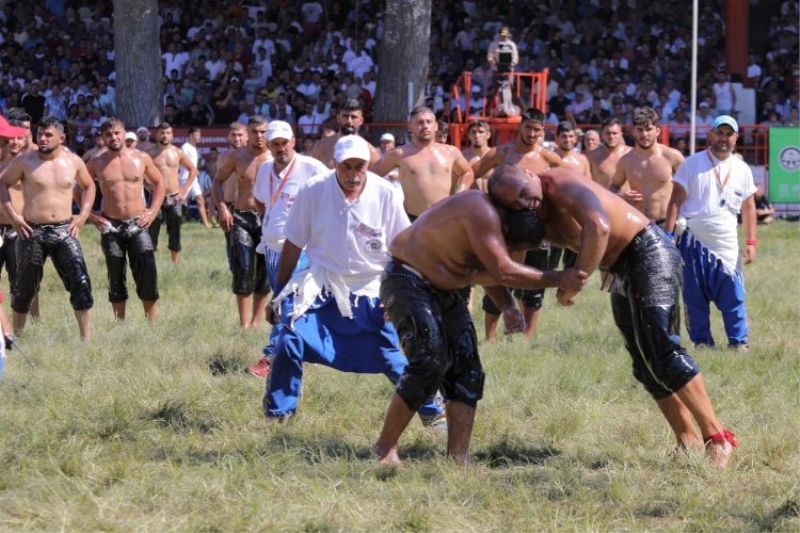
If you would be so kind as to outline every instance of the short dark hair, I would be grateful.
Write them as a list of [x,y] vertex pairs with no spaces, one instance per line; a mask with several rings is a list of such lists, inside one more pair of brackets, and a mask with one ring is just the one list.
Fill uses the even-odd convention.
[[363,107],[360,101],[356,99],[350,98],[344,98],[339,104],[337,110],[338,112],[351,111],[362,111]]
[[158,130],[164,130],[173,128],[173,127],[171,123],[167,121],[162,121],[158,126]]
[[111,116],[106,120],[102,123],[97,133],[101,134],[111,129],[113,126],[118,125],[122,126],[123,130],[125,129],[125,125],[121,119],[115,116]]
[[659,120],[659,116],[653,108],[649,107],[643,107],[640,111],[633,114],[633,126],[645,126],[650,123],[654,126],[658,126]]
[[193,133],[201,130],[201,128],[196,126],[189,126],[187,130],[187,135],[189,135],[193,134]]
[[254,126],[263,125],[269,123],[266,117],[260,114],[253,114],[248,119],[248,126]]
[[530,210],[515,210],[499,208],[499,212],[504,231],[504,237],[508,245],[514,247],[525,244],[530,245],[528,249],[534,248],[539,246],[545,235],[546,228],[545,224],[538,215],[536,211]]
[[439,119],[437,122],[438,131],[443,133],[444,135],[449,134],[449,124],[443,120]]
[[38,127],[42,129],[53,128],[58,130],[62,133],[64,133],[64,125],[59,119],[54,116],[50,115],[46,115],[39,120]]
[[521,114],[521,119],[523,122],[526,121],[540,122],[544,125],[545,117],[544,113],[540,110],[536,108],[529,108]]
[[556,131],[556,135],[560,135],[561,133],[566,132],[575,131],[575,127],[573,123],[569,121],[563,121],[558,124]]
[[8,120],[12,125],[19,126],[19,123],[27,122],[29,125],[33,118],[22,108],[16,108],[9,111],[8,116]]
[[473,120],[469,125],[467,129],[468,134],[474,129],[482,127],[488,129],[489,129],[489,125],[486,121],[479,119],[475,120]]
[[612,126],[617,125],[621,127],[622,126],[621,122],[618,118],[614,117],[609,117],[602,122],[601,127],[601,131],[605,130],[608,127]]

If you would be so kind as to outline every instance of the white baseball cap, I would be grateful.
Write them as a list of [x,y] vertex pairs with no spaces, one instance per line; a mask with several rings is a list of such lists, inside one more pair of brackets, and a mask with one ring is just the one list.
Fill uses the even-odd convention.
[[130,140],[134,140],[134,141],[138,139],[135,133],[131,131],[128,131],[125,135],[124,139],[125,141]]
[[358,159],[369,162],[371,159],[371,155],[367,141],[356,135],[348,135],[340,138],[336,143],[334,149],[334,158],[336,162],[341,163],[350,159]]
[[269,123],[266,134],[268,141],[271,142],[278,138],[290,140],[294,137],[293,131],[290,124],[284,121],[275,120]]
[[380,142],[388,141],[393,142],[395,142],[395,138],[393,134],[387,132],[382,135],[380,139]]

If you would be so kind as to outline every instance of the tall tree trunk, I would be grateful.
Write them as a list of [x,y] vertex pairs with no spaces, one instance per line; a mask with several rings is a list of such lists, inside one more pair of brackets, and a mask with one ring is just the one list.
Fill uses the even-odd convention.
[[162,114],[161,98],[163,87],[163,81],[158,21],[158,0],[114,0],[114,41],[115,55],[117,115],[130,127],[145,126],[154,126],[161,120]]
[[385,34],[380,44],[379,55],[379,67],[376,100],[373,109],[373,120],[377,122],[407,122],[409,109],[409,90],[413,107],[424,103],[424,88],[427,78],[429,59],[431,13],[431,0],[386,0],[386,9],[384,14]]

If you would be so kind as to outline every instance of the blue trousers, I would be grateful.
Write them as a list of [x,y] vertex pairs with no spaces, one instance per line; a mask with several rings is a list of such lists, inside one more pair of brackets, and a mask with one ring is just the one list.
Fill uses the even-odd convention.
[[[263,404],[266,416],[273,418],[283,418],[291,416],[296,411],[302,387],[303,363],[321,364],[343,372],[374,374],[384,374],[393,385],[397,384],[407,364],[407,360],[399,347],[399,341],[394,325],[384,320],[384,309],[377,298],[357,297],[351,294],[350,299],[353,311],[353,319],[342,316],[332,296],[321,296],[303,316],[297,319],[291,329],[287,326],[281,328],[275,338],[275,352]],[[443,414],[443,407],[431,398],[417,411],[423,419]],[[294,306],[293,297],[289,296],[282,302],[281,315],[282,321],[287,324]]]
[[[268,248],[265,251],[266,269],[267,279],[274,292],[277,285],[278,264],[280,259],[281,253]],[[286,327],[283,323],[278,323],[272,327],[267,345],[263,348],[263,353],[266,358],[273,359],[275,351],[275,339],[281,330]],[[292,274],[293,275],[298,272],[308,268],[308,261],[305,252],[301,251],[297,264]]]
[[739,268],[732,274],[724,268],[724,264],[687,231],[678,241],[678,246],[684,261],[684,277],[683,296],[686,313],[688,334],[693,343],[713,346],[715,343],[711,332],[710,319],[710,303],[714,302],[721,313],[729,345],[747,344],[748,340],[748,326],[744,301],[745,293],[743,276]]

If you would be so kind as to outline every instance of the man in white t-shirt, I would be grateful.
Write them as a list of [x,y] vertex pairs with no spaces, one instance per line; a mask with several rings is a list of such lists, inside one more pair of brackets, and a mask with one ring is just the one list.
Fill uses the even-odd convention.
[[748,325],[744,302],[744,283],[739,249],[737,215],[741,212],[742,224],[746,234],[744,264],[750,263],[756,259],[756,210],[753,196],[756,190],[750,166],[733,154],[738,136],[738,123],[729,115],[721,115],[715,119],[708,134],[709,148],[687,158],[679,168],[673,180],[673,191],[667,213],[666,230],[675,231],[678,215],[686,219],[686,230],[678,236],[677,243],[684,260],[684,277],[683,295],[687,318],[687,328],[691,341],[697,345],[714,346],[710,325],[710,301],[721,311],[729,347],[743,353],[749,352]]
[[[391,239],[410,224],[402,205],[386,181],[368,171],[371,155],[369,143],[357,135],[345,135],[338,140],[334,149],[335,168],[310,180],[299,190],[283,227],[284,240],[274,286],[275,295],[268,309],[268,319],[274,324],[278,315],[282,327],[276,336],[275,353],[263,404],[267,419],[284,419],[294,415],[300,397],[304,363],[317,363],[345,372],[376,374],[383,373],[396,385],[407,364],[393,325],[384,319],[384,308],[378,296],[381,276],[389,259],[388,246]],[[430,398],[418,411],[424,422],[438,422],[444,418],[443,407]],[[303,250],[308,257],[308,269],[296,272]],[[273,224],[272,215],[267,223],[266,239],[273,239],[268,227]]]
[[[188,190],[182,201],[186,204],[189,199],[194,199],[197,205],[198,212],[202,222],[206,228],[211,228],[209,221],[202,189],[198,180],[194,180]],[[183,151],[191,161],[195,168],[199,168],[199,154],[197,148],[199,142],[202,134],[201,129],[193,126],[188,128],[187,140],[181,147],[181,151]],[[190,173],[187,169],[181,166],[179,170],[179,186],[183,188]]]

